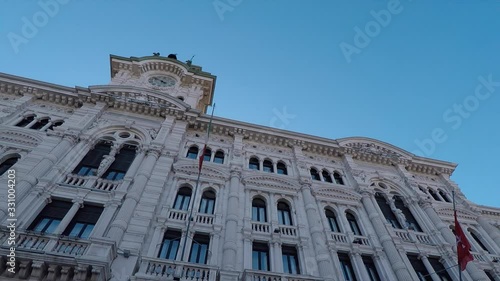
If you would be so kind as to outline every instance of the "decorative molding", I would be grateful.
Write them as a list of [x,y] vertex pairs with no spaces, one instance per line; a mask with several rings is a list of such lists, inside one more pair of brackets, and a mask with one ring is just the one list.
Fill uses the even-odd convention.
[[257,175],[251,175],[243,177],[242,181],[247,188],[256,187],[265,187],[278,190],[290,191],[297,192],[300,190],[300,186],[295,181],[282,178],[287,176],[282,176],[264,173]]
[[[226,172],[221,169],[214,168],[213,166],[208,163],[204,163],[201,172],[201,177],[210,179],[226,181],[229,180],[230,174]],[[173,165],[173,169],[175,173],[181,175],[196,176],[198,173],[198,161],[196,161],[196,164],[192,163],[186,163],[186,161],[179,161]],[[219,164],[213,164],[216,165],[221,165]]]

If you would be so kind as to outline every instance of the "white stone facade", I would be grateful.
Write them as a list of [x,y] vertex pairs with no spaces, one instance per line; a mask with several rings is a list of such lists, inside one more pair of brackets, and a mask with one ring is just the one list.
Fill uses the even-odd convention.
[[[468,201],[450,177],[456,164],[419,157],[386,143],[369,138],[349,138],[332,140],[214,117],[208,146],[212,152],[204,163],[197,191],[198,160],[188,156],[190,147],[197,146],[199,158],[210,117],[205,112],[213,97],[216,77],[194,65],[159,56],[136,58],[111,57],[111,80],[110,85],[70,88],[0,73],[0,164],[17,159],[10,169],[15,171],[15,211],[16,225],[15,274],[9,273],[10,263],[8,186],[9,172],[4,172],[0,179],[0,220],[0,280],[142,280],[256,281],[283,280],[297,281],[330,280],[372,280],[366,264],[373,264],[379,280],[419,280],[411,256],[416,256],[430,275],[425,280],[458,280],[456,262],[453,208],[450,197],[455,192],[459,220],[471,243],[474,259],[463,273],[463,281],[500,280],[500,209],[478,205]],[[67,234],[67,229],[86,206],[96,206],[102,210],[89,236],[79,239]],[[61,215],[56,228],[37,232],[33,227],[50,204],[62,201],[69,205]],[[105,141],[111,148],[104,160],[98,159],[95,174],[79,175],[76,169],[100,141]],[[135,156],[123,177],[107,180],[105,176],[125,145],[136,148]],[[176,260],[160,257],[168,230],[182,233],[176,247],[172,247]],[[194,241],[197,234],[209,238],[201,263],[189,262],[194,247],[204,245]],[[190,222],[190,211],[177,207],[181,187],[190,188],[189,205],[193,212]],[[213,213],[200,211],[205,190],[215,194]],[[290,250],[300,273],[292,274],[284,257]],[[444,268],[448,277],[438,276],[436,261]],[[380,197],[387,201],[387,214],[380,208]],[[326,213],[335,215],[336,226],[327,218]],[[262,261],[267,270],[255,269]],[[282,202],[290,209],[277,209]],[[187,249],[181,258],[184,241]],[[265,205],[253,204],[255,198]]]

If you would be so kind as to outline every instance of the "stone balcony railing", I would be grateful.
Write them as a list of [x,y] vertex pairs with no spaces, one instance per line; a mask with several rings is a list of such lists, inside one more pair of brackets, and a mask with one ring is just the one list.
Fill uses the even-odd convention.
[[355,235],[352,233],[345,234],[343,233],[334,232],[330,232],[329,239],[330,240],[337,244],[350,244],[352,243],[361,245],[366,246],[370,246],[370,240],[365,236],[359,235]]
[[481,252],[483,253],[475,252],[471,252],[471,253],[473,256],[475,261],[487,263],[489,262],[500,263],[500,255],[496,255],[488,253],[485,251]]
[[111,191],[116,190],[123,181],[124,180],[113,181],[95,177],[96,176],[82,176],[74,174],[67,174],[62,183],[62,184],[70,186],[85,188],[104,191]]
[[420,232],[416,232],[412,230],[398,229],[392,229],[396,235],[397,236],[404,242],[413,243],[417,243],[429,245],[434,245],[433,241],[432,241],[430,236],[428,234]]
[[213,281],[217,280],[218,269],[212,266],[201,264],[196,264],[177,261],[154,258],[143,257],[138,272],[134,275],[136,281],[149,280],[167,280],[172,279],[175,277],[182,281]]
[[264,222],[253,221],[251,222],[252,228],[252,232],[257,233],[268,233],[272,232],[270,230],[271,228],[270,223]]
[[316,277],[301,275],[294,275],[288,274],[278,273],[263,271],[252,270],[246,269],[243,273],[241,281],[319,281],[324,279]]
[[297,227],[293,226],[283,225],[279,225],[279,231],[281,235],[295,237],[297,236]]
[[[207,225],[211,225],[215,223],[216,217],[215,215],[202,213],[193,212],[193,221],[198,224]],[[168,219],[170,220],[181,221],[185,221],[187,220],[189,216],[189,212],[184,210],[170,209],[168,212]]]

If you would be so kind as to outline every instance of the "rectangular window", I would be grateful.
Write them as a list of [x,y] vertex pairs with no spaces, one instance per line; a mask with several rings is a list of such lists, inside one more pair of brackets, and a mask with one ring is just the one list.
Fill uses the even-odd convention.
[[181,210],[188,210],[191,196],[189,195],[178,194],[174,203],[174,209]]
[[77,174],[83,176],[95,176],[100,163],[104,155],[109,155],[111,148],[111,142],[101,142],[96,144],[94,149],[90,150],[75,169],[72,174]]
[[214,210],[214,206],[215,200],[211,198],[202,198],[200,204],[199,212],[202,213],[209,214],[213,214]]
[[266,222],[266,209],[263,207],[257,206],[253,206],[252,209],[252,220],[255,221],[262,222]]
[[68,226],[63,233],[63,235],[85,239],[87,239],[92,231],[100,216],[103,210],[103,207],[97,206],[88,205],[84,205],[84,207],[78,210],[78,211],[73,218]]
[[355,274],[354,275],[354,270],[349,257],[347,253],[340,253],[339,251],[338,256],[345,281],[355,281],[357,280]]
[[429,257],[428,259],[431,265],[435,271],[437,275],[441,278],[442,281],[452,281],[451,277],[450,277],[442,263],[440,262],[440,258],[436,257]]
[[417,255],[413,254],[408,254],[407,256],[412,266],[420,280],[428,281],[432,281],[432,279],[425,267],[425,266],[421,260],[419,259]]
[[261,243],[253,243],[252,252],[252,268],[255,270],[269,271],[270,267],[269,266],[269,249],[267,244]]
[[298,259],[297,251],[295,247],[291,246],[283,246],[282,249],[282,255],[283,269],[285,273],[294,274],[300,274]]
[[73,203],[59,200],[53,200],[52,202],[45,206],[38,216],[33,222],[28,229],[29,230],[50,234],[54,232],[64,217],[71,207]]
[[132,163],[135,157],[136,151],[136,147],[131,145],[124,145],[116,156],[116,158],[103,176],[103,178],[110,180],[121,180],[124,176]]
[[291,220],[291,216],[289,211],[287,210],[279,210],[278,208],[278,214],[279,224],[284,225],[290,226],[292,225]]
[[177,230],[168,230],[165,234],[161,248],[158,257],[171,260],[175,260],[178,250],[181,237],[181,232]]
[[190,255],[189,260],[189,262],[193,263],[206,264],[207,262],[207,258],[209,250],[210,237],[208,235],[204,234],[195,234],[193,238]]
[[368,256],[362,256],[362,259],[366,269],[369,277],[370,277],[370,281],[381,281],[380,277],[379,276],[375,265],[373,261],[372,257]]

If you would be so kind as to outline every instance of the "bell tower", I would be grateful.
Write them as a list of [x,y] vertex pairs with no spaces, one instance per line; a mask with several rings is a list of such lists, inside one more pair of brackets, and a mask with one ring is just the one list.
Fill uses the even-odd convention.
[[160,55],[160,53],[154,53],[153,56],[137,57],[132,57],[128,58],[112,55],[110,56],[111,76],[110,85],[118,85],[129,86],[151,90],[156,92],[161,95],[170,96],[177,98],[181,100],[193,108],[200,110],[205,113],[208,106],[212,103],[216,80],[216,76],[202,70],[202,66],[193,65],[191,61],[182,62],[178,60],[176,54],[171,54],[166,57]]

